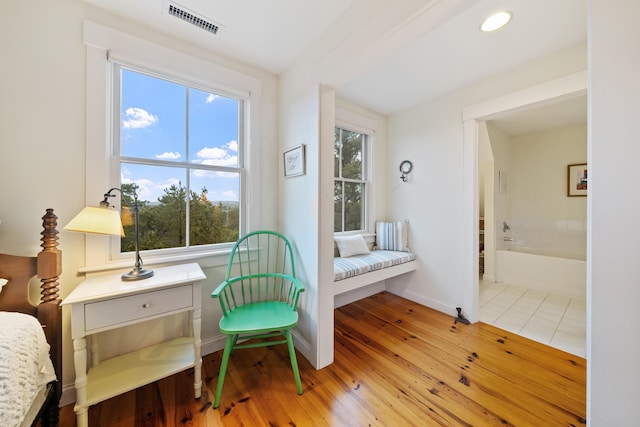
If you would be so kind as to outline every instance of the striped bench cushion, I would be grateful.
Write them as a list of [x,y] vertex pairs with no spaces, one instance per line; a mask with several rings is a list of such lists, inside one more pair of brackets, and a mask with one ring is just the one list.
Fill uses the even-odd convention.
[[334,258],[334,281],[337,281],[352,277],[369,272],[397,265],[415,260],[416,256],[412,252],[407,252],[380,250],[374,250],[368,254],[358,255],[345,258],[337,257]]

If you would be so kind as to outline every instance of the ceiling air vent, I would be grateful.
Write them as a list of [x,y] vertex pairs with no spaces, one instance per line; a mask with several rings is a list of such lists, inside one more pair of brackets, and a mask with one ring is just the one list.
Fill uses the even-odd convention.
[[221,25],[217,23],[215,23],[211,20],[202,16],[198,16],[198,15],[176,4],[170,3],[172,2],[167,2],[166,7],[169,14],[191,24],[216,35],[220,29]]

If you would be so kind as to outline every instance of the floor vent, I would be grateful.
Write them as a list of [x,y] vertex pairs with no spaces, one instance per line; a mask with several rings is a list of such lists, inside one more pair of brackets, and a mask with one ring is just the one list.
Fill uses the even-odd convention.
[[220,29],[220,24],[214,23],[207,19],[203,17],[198,16],[184,9],[173,4],[169,4],[167,9],[169,14],[209,32],[217,34]]

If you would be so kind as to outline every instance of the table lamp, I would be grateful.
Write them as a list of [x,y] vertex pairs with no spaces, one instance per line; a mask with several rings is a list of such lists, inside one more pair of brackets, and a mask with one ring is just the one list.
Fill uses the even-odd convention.
[[[124,231],[119,213],[111,207],[108,201],[109,197],[117,197],[112,192],[116,190],[122,192],[120,188],[113,187],[104,196],[104,200],[100,202],[100,207],[86,207],[69,222],[63,229],[67,231],[82,232],[86,233],[125,236]],[[137,194],[134,191],[134,203],[133,207],[134,213],[135,245],[135,265],[131,271],[122,275],[121,278],[125,281],[131,281],[145,279],[153,276],[154,270],[142,269],[142,261],[139,252],[139,226],[138,217],[139,207]]]

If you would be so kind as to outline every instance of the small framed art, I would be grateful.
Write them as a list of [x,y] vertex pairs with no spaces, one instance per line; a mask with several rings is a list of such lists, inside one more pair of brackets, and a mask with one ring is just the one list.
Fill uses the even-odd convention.
[[582,196],[587,196],[588,178],[588,170],[587,163],[582,163],[580,164],[574,164],[568,165],[567,180],[568,184],[567,193],[567,197]]
[[297,176],[305,174],[305,146],[303,143],[284,152],[283,156],[284,166],[284,177],[290,177]]

